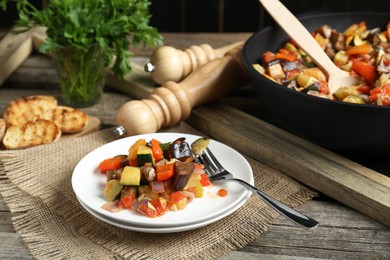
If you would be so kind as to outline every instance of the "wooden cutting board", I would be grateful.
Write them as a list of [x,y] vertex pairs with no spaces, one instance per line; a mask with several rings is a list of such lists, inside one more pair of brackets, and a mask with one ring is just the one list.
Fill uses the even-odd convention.
[[231,146],[243,153],[283,172],[287,175],[341,202],[346,205],[383,223],[390,226],[390,178],[386,176],[300,138],[250,115],[229,106],[218,104],[196,108],[187,122],[197,129],[215,139]]
[[[101,120],[98,118],[97,117],[88,115],[88,122],[85,128],[81,131],[76,133],[68,134],[62,134],[59,140],[58,141],[66,140],[66,139],[70,138],[74,138],[79,137],[85,135],[89,133],[92,133],[99,130],[101,126]],[[4,145],[3,145],[0,140],[0,150],[5,150],[5,149]]]
[[68,139],[69,138],[73,138],[85,135],[86,134],[95,132],[99,130],[101,126],[101,120],[98,118],[97,117],[88,115],[88,122],[86,127],[81,132],[69,134],[62,134],[60,140]]

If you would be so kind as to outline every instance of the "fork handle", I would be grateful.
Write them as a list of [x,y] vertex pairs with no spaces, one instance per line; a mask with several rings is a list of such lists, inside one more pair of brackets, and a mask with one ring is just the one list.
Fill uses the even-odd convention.
[[234,179],[229,179],[237,182],[241,184],[256,194],[264,201],[273,208],[281,214],[292,221],[300,225],[308,228],[312,228],[318,226],[318,222],[300,213],[280,202],[268,195],[246,182],[240,179]]

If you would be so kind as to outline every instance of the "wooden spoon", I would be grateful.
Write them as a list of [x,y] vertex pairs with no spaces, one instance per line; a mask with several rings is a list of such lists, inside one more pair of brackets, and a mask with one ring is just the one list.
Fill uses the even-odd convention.
[[273,18],[288,35],[301,47],[328,76],[328,85],[331,96],[339,87],[358,85],[362,82],[357,78],[351,76],[349,72],[344,71],[337,67],[320,46],[313,37],[294,15],[278,0],[259,0],[260,2]]

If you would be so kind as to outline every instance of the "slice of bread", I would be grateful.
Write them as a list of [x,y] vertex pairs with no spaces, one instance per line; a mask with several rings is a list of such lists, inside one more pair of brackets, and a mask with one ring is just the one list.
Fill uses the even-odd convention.
[[35,121],[39,119],[44,119],[55,122],[61,129],[62,133],[73,133],[82,131],[86,127],[88,119],[87,115],[83,111],[69,107],[62,106],[58,106],[57,101],[54,97],[50,96],[36,95],[38,96],[31,96],[20,98],[10,102],[6,108],[4,113],[4,117],[7,127],[15,126],[21,124],[25,124],[28,122]]
[[28,122],[24,124],[17,125],[7,128],[3,139],[3,143],[6,149],[19,149],[26,148],[39,145],[51,143],[56,141],[60,138],[61,134],[61,130],[54,122],[43,119],[39,119],[35,121]]
[[57,108],[50,111],[42,115],[42,118],[48,120],[55,122],[60,128],[63,133],[73,133],[82,131],[86,127],[88,120],[88,116],[83,111],[69,107],[63,106],[58,106]]
[[29,96],[27,97],[19,98],[10,102],[6,108],[4,114],[4,118],[6,122],[7,127],[15,126],[20,124],[24,124],[30,121],[35,121],[42,118],[47,113],[58,108],[57,101],[54,97],[48,96]]
[[4,136],[6,128],[6,124],[4,119],[0,118],[0,144]]

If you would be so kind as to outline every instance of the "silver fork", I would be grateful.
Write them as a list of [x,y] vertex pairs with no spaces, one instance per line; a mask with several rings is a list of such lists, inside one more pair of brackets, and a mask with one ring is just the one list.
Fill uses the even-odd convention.
[[196,157],[199,161],[205,167],[205,171],[209,178],[211,182],[220,181],[233,181],[239,183],[251,191],[256,194],[264,201],[277,211],[288,219],[300,225],[308,228],[312,228],[318,226],[318,222],[300,213],[280,202],[248,183],[243,180],[236,178],[222,166],[213,154],[209,148],[206,148],[202,154]]

